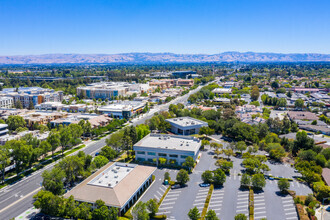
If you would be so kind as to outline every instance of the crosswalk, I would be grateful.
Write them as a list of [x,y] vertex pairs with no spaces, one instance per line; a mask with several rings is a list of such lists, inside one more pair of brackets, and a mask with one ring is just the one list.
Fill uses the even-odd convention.
[[240,214],[241,213],[247,215],[249,214],[248,208],[249,198],[249,191],[239,191],[237,195],[236,212],[236,214]]
[[171,211],[175,205],[176,201],[178,198],[181,192],[181,190],[177,189],[173,190],[171,190],[169,191],[164,199],[161,204],[159,208],[158,214],[160,215],[164,214],[167,215],[170,219],[171,215]]
[[298,220],[298,218],[294,202],[291,196],[287,195],[288,196],[282,197],[282,204],[283,206],[286,219],[287,220]]
[[209,188],[210,187],[205,187],[207,188],[201,188],[199,189],[193,204],[193,207],[197,207],[200,213],[201,213],[204,207],[206,198],[208,194]]
[[220,188],[222,189],[215,189],[213,190],[211,198],[209,204],[208,210],[212,210],[216,212],[217,216],[220,217],[221,210],[223,201],[224,193],[224,188]]
[[263,191],[262,193],[255,193],[254,196],[254,219],[258,220],[259,219],[266,218],[266,212],[265,199]]

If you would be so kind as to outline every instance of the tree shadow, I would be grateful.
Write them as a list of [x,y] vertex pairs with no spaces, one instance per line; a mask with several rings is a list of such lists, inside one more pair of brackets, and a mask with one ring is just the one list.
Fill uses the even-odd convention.
[[287,197],[285,196],[290,195],[286,192],[277,191],[274,193],[278,196],[283,197]]

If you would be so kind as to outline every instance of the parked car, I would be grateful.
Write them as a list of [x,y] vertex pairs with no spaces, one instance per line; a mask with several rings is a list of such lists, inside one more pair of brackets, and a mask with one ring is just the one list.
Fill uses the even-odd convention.
[[299,173],[299,171],[295,169],[294,171],[295,173]]
[[202,187],[209,187],[211,185],[208,183],[200,183],[199,186]]
[[171,189],[178,189],[182,187],[180,184],[176,184],[172,186],[171,185]]
[[99,154],[99,152],[97,152],[96,151],[95,156],[98,156]]

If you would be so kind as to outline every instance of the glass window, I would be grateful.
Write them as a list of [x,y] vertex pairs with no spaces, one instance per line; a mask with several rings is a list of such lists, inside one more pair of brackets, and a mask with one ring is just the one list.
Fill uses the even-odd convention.
[[177,158],[179,156],[177,155],[170,154],[169,156],[173,158]]
[[180,155],[182,156],[180,157],[184,159],[188,157],[189,156],[184,155]]
[[157,154],[154,152],[147,152],[148,156],[149,155],[155,156]]
[[166,157],[168,155],[163,153],[158,153],[158,155],[162,157]]
[[139,154],[142,155],[140,154],[145,155],[145,152],[143,151],[137,151],[137,154]]

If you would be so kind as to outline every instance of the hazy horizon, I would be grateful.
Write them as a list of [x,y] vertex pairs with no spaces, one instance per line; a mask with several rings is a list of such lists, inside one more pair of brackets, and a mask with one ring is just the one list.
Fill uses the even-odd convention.
[[0,55],[4,56],[21,55],[60,54],[109,54],[130,53],[136,51],[155,53],[168,52],[178,54],[217,54],[229,51],[252,51],[260,53],[311,53],[330,54],[330,13],[328,13],[330,2],[325,0],[317,0],[313,1],[305,0],[271,0],[267,1],[259,0],[252,1],[238,0],[229,1],[213,0],[170,0],[166,1],[158,0],[97,1],[79,0],[61,0],[53,1],[35,0],[31,1],[19,0],[3,0],[0,7],[0,24],[2,32],[0,36]]

